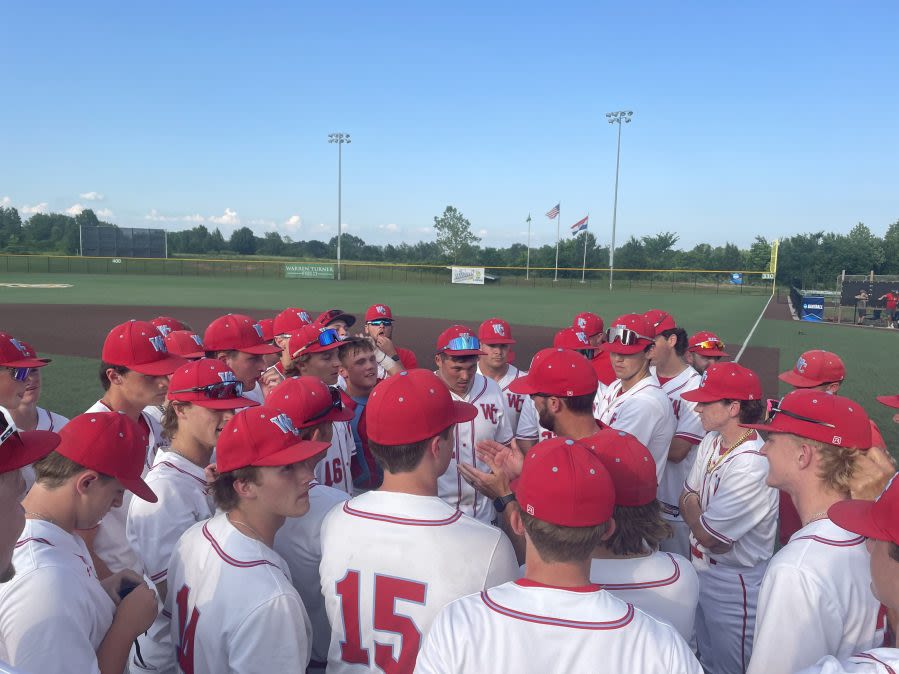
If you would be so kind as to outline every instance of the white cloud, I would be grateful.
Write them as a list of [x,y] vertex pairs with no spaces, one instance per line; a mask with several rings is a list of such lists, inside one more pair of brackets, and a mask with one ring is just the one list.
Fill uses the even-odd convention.
[[64,211],[69,215],[76,216],[86,209],[82,204],[76,203]]
[[42,202],[34,205],[23,205],[19,210],[22,215],[32,215],[38,213],[46,213],[48,210],[48,202]]
[[263,227],[272,228],[276,226],[276,224],[274,221],[266,219],[252,219],[247,222],[247,225],[254,227]]
[[488,234],[488,230],[486,229],[481,229],[477,231],[477,236],[482,238],[487,236]]
[[12,201],[10,197],[6,196],[4,196],[0,202],[0,207],[7,207],[11,206]]
[[400,227],[395,223],[390,223],[382,225],[378,225],[378,228],[388,232],[395,233],[400,231]]
[[219,225],[240,225],[240,219],[236,211],[229,208],[226,208],[223,215],[219,216],[212,216],[208,219],[211,223]]
[[283,226],[287,231],[292,232],[296,232],[302,229],[302,219],[298,214],[294,214],[289,217],[283,224]]
[[97,217],[104,217],[108,218],[114,216],[114,213],[109,209],[107,207],[96,212]]
[[104,195],[95,191],[79,194],[80,198],[89,201],[102,201],[106,198]]
[[193,223],[200,224],[204,223],[206,220],[204,217],[198,214],[192,214],[194,215],[189,215],[181,217],[180,220],[183,222]]

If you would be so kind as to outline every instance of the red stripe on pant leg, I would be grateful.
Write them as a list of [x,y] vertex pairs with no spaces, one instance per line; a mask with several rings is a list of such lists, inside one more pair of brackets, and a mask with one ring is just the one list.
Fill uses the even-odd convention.
[[746,635],[746,630],[748,619],[748,614],[747,595],[745,583],[742,574],[737,575],[740,580],[743,596],[743,621],[742,628],[741,651],[741,667],[744,674],[746,669],[745,647]]

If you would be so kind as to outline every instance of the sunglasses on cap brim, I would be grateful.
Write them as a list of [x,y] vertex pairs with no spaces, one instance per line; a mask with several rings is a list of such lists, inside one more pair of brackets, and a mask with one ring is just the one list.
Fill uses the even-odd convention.
[[340,338],[336,330],[329,328],[321,331],[317,336],[316,340],[312,341],[296,350],[291,356],[295,358],[311,347],[315,346],[316,344],[321,347],[329,346],[340,341]]
[[243,383],[239,381],[230,381],[226,382],[218,382],[199,387],[179,390],[169,392],[170,394],[189,393],[197,392],[203,395],[203,397],[209,400],[219,400],[240,397],[243,392]]
[[389,326],[393,325],[394,321],[390,319],[373,319],[375,320],[368,321],[368,325],[381,326]]
[[478,338],[473,336],[462,336],[451,339],[440,351],[465,351],[480,350],[480,342]]
[[723,351],[725,348],[725,344],[719,340],[707,340],[694,344],[692,348],[696,348],[706,350],[718,350]]
[[605,333],[605,338],[608,343],[614,343],[617,339],[623,346],[631,346],[637,344],[640,340],[653,341],[652,339],[626,327],[618,325],[607,329]]
[[343,408],[343,403],[340,389],[335,386],[328,386],[331,398],[330,404],[322,411],[311,417],[303,423],[306,424],[322,419],[333,411],[341,411]]
[[834,424],[819,420],[800,415],[785,409],[781,407],[782,401],[777,401],[771,400],[769,403],[769,414],[768,423],[772,423],[778,414],[783,414],[783,415],[800,421],[817,425],[832,429],[837,428]]

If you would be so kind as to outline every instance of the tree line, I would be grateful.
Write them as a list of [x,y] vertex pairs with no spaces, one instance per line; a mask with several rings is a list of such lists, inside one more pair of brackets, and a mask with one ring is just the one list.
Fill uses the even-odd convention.
[[[848,274],[899,274],[899,220],[890,225],[883,237],[878,237],[863,223],[856,224],[847,235],[823,231],[799,234],[780,239],[778,281],[806,286],[831,285],[844,270]],[[451,205],[441,215],[434,218],[435,241],[374,245],[353,234],[343,234],[340,251],[343,260],[416,264],[459,264],[490,267],[526,266],[528,250],[523,242],[504,247],[480,246],[480,239],[472,233],[470,222]],[[688,250],[677,247],[679,234],[668,231],[628,239],[614,251],[616,269],[691,269],[764,271],[768,268],[771,246],[768,240],[758,235],[747,249],[730,242],[718,247],[703,242]],[[219,229],[198,225],[190,229],[168,232],[169,255],[252,255],[301,259],[336,259],[337,240],[297,240],[271,231],[258,236],[249,227],[239,227],[226,239]],[[117,226],[100,220],[90,208],[74,216],[56,213],[36,213],[23,221],[16,208],[0,207],[0,251],[10,253],[78,255],[80,225]],[[578,236],[562,238],[559,250],[559,267],[580,268],[584,261],[584,239],[586,235],[588,268],[604,268],[609,266],[609,248],[598,243],[592,231]],[[530,267],[554,267],[556,252],[554,243],[530,249]]]

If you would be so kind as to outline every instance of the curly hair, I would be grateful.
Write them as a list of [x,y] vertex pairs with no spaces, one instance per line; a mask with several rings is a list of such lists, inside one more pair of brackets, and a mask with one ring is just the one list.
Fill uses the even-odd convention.
[[660,543],[672,535],[672,527],[663,519],[660,504],[656,499],[649,503],[641,506],[615,506],[613,517],[615,524],[615,530],[608,540],[602,542],[603,546],[607,548],[615,555],[627,555],[639,553],[645,551],[644,542],[653,550],[658,550]]

